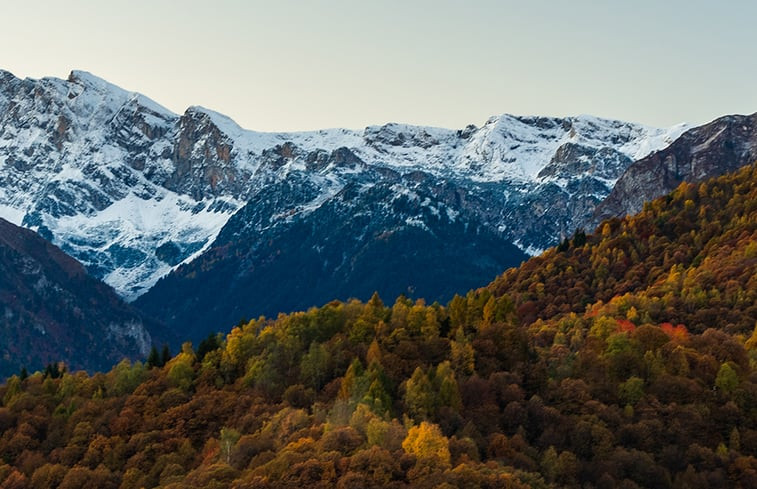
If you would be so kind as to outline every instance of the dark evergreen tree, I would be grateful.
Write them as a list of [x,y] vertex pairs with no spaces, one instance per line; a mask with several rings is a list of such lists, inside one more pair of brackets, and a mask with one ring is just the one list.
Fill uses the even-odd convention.
[[167,344],[164,344],[162,349],[161,356],[161,362],[160,366],[162,366],[169,362],[171,358],[171,355],[170,350]]
[[560,242],[560,243],[557,248],[558,253],[559,252],[564,252],[568,250],[570,246],[570,241],[567,237]]
[[586,235],[584,230],[583,229],[579,229],[575,231],[572,241],[574,247],[579,248],[577,247],[582,247],[586,242]]
[[147,360],[147,364],[149,368],[159,367],[165,362],[161,363],[161,358],[155,345],[153,345],[148,356]]
[[212,351],[214,351],[221,347],[221,341],[218,333],[211,333],[206,338],[202,340],[198,346],[196,354],[199,362],[202,362],[205,356]]
[[56,379],[61,377],[63,372],[65,372],[65,366],[62,371],[57,363],[51,363],[46,366],[44,374],[44,378],[51,378]]

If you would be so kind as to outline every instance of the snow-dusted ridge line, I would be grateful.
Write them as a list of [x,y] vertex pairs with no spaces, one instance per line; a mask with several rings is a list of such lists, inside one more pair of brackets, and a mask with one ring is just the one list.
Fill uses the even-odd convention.
[[[583,115],[565,118],[504,115],[490,117],[481,127],[469,126],[459,130],[393,123],[356,130],[339,128],[299,132],[263,132],[244,129],[227,116],[199,106],[191,106],[180,116],[138,92],[130,92],[85,71],[73,70],[67,80],[51,78],[21,80],[0,69],[0,217],[40,231],[87,266],[129,300],[137,298],[163,276],[208,248],[231,216],[253,196],[265,192],[273,184],[295,178],[309,179],[317,195],[284,200],[272,215],[291,220],[303,216],[335,197],[346,184],[354,181],[361,189],[375,184],[376,173],[368,170],[383,168],[405,174],[418,170],[485,200],[494,185],[497,201],[488,205],[513,207],[473,209],[487,222],[515,241],[520,223],[513,221],[519,206],[534,205],[540,217],[546,215],[545,203],[531,204],[525,201],[556,186],[568,200],[585,191],[571,188],[578,180],[591,182],[585,196],[595,200],[608,193],[627,163],[668,145],[689,127],[685,124],[662,129]],[[517,244],[532,253],[548,245],[524,239]],[[579,217],[569,215],[560,226],[569,228]],[[339,148],[348,148],[352,155],[340,161]]]
[[[319,149],[333,150],[343,146],[349,148],[366,161],[382,164],[399,170],[416,169],[454,176],[467,177],[480,182],[511,180],[522,182],[544,181],[548,179],[538,177],[558,147],[569,142],[580,143],[597,147],[606,145],[605,138],[610,136],[608,128],[616,127],[626,131],[630,141],[616,149],[633,160],[639,159],[670,144],[692,126],[683,123],[664,129],[586,115],[573,116],[563,119],[505,114],[490,117],[467,144],[460,144],[459,130],[436,127],[391,123],[380,126],[368,126],[362,131],[339,128],[297,132],[263,132],[245,129],[227,116],[200,106],[192,106],[189,110],[207,114],[216,126],[234,141],[239,148],[256,155],[275,146],[290,142],[307,151]],[[421,147],[413,144],[414,138],[406,138],[405,144],[377,147],[372,142],[377,135],[408,135],[424,138],[428,145]],[[551,131],[536,130],[525,121],[537,120],[571,121],[574,131],[568,132],[555,128]],[[472,163],[484,161],[489,164],[472,172]],[[486,146],[497,146],[498,152],[487,151]],[[636,131],[635,139],[630,131]]]
[[[612,127],[628,134],[629,141],[616,149],[635,161],[667,146],[691,126],[684,123],[665,129],[585,115],[557,118],[505,114],[490,117],[468,144],[459,145],[459,130],[438,127],[391,123],[380,126],[367,126],[363,131],[338,128],[293,132],[263,132],[243,128],[230,117],[199,105],[189,107],[186,111],[206,114],[217,128],[234,141],[236,148],[257,155],[275,146],[290,142],[307,151],[319,149],[332,150],[346,146],[364,159],[400,169],[416,168],[428,171],[453,171],[480,181],[499,181],[511,178],[523,181],[533,181],[548,162],[544,157],[569,141],[594,146],[604,145]],[[130,92],[86,71],[74,70],[67,80],[109,95],[114,115],[127,101],[135,100],[138,104],[170,119],[179,118],[177,114],[138,92]],[[411,137],[405,145],[378,148],[370,142],[372,136],[387,133],[400,135],[425,136],[430,145],[419,148]],[[573,124],[571,132],[560,131],[558,127],[542,130],[536,129],[527,122],[535,120],[550,121],[556,126],[558,122],[569,121]],[[489,163],[476,171],[470,168],[472,160]],[[485,146],[494,146],[496,142],[504,143],[498,152],[487,152]],[[47,77],[42,81],[65,82],[57,78]]]
[[[171,117],[179,117],[177,114],[150,98],[138,92],[128,91],[97,76],[89,72],[81,70],[72,70],[67,81],[96,89],[99,93],[109,93],[121,100],[134,100],[142,106],[154,112]],[[62,81],[56,78],[48,77],[43,80],[49,80]]]

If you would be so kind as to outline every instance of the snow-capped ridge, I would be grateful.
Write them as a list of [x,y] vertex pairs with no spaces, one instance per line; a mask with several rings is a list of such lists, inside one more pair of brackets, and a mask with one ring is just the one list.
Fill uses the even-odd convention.
[[199,105],[192,105],[185,110],[185,114],[189,114],[196,113],[205,115],[221,130],[231,136],[246,131],[232,119],[225,115]]
[[129,98],[130,92],[95,75],[89,72],[81,70],[72,70],[68,76],[67,81],[81,85],[90,88],[92,88],[100,92],[109,92],[115,95],[118,95],[124,98]]
[[67,81],[81,86],[85,89],[92,90],[103,95],[107,95],[109,99],[114,101],[123,105],[133,101],[146,108],[158,114],[174,118],[179,116],[172,111],[146,96],[138,92],[129,91],[118,86],[89,72],[81,70],[72,70],[68,76]]

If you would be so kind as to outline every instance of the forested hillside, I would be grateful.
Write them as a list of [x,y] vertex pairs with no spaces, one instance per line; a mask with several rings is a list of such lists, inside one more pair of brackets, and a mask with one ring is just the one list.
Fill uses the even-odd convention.
[[499,278],[488,287],[455,297],[446,306],[399,298],[389,306],[376,295],[368,302],[332,302],[320,308],[239,325],[227,335],[211,336],[195,348],[189,344],[166,363],[154,357],[147,364],[124,362],[105,374],[66,373],[57,379],[38,373],[27,378],[13,377],[0,390],[0,480],[5,488],[258,487],[471,487],[673,487],[678,488],[757,487],[757,164],[701,185],[683,184],[672,194],[647,205],[637,217],[606,221],[593,236],[580,233]]

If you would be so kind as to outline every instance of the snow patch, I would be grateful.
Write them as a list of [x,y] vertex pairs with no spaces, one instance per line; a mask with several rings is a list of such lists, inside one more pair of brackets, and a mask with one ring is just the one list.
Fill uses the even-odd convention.
[[22,221],[27,212],[20,210],[2,203],[0,203],[0,217],[18,226],[21,226]]
[[[234,211],[241,207],[241,203],[231,199],[221,200],[226,206],[217,206],[218,200],[203,201],[200,206],[190,198],[166,191],[161,199],[146,200],[131,193],[102,211],[91,216],[65,216],[46,224],[53,232],[56,244],[67,248],[73,248],[77,255],[91,256],[97,265],[111,263],[112,270],[103,277],[104,281],[113,287],[128,300],[133,300],[151,287],[161,277],[177,267],[161,261],[155,255],[155,249],[171,241],[178,245],[192,245],[198,248],[180,263],[187,262],[200,254],[210,245]],[[230,209],[226,211],[209,210],[218,207]],[[131,253],[134,258],[117,259]]]
[[417,217],[409,217],[404,221],[407,225],[420,228],[426,231],[430,231],[426,224],[419,218]]

